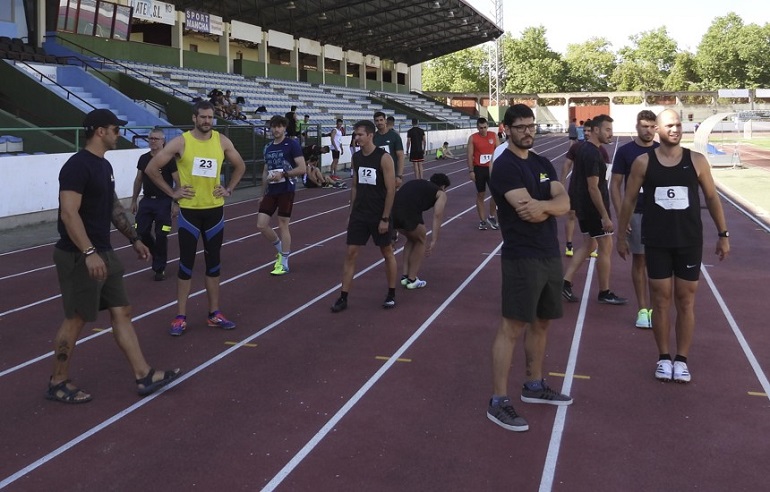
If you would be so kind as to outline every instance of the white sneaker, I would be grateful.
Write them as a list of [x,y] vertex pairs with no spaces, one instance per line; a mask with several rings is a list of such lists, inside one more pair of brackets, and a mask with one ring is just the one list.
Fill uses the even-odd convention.
[[[671,381],[673,376],[673,366],[671,360],[658,360],[655,373],[655,378],[662,381]],[[689,379],[689,372],[688,377]]]
[[681,361],[675,361],[673,364],[673,380],[678,383],[688,383],[692,380],[686,363]]
[[418,278],[416,278],[414,282],[410,282],[407,280],[406,288],[411,290],[423,288],[427,285],[427,282]]

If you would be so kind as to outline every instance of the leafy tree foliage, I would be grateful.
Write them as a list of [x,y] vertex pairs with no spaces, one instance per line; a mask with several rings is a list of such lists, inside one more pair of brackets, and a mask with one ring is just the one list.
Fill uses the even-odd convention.
[[566,65],[562,60],[560,54],[550,48],[546,39],[546,31],[543,26],[524,29],[520,38],[514,38],[506,34],[502,43],[502,58],[504,69],[502,76],[504,92],[518,93],[557,92],[563,87],[566,76]]
[[615,54],[612,50],[612,44],[604,38],[592,38],[582,44],[568,44],[564,58],[567,68],[567,73],[564,87],[565,91],[608,91],[610,87],[607,75],[613,72],[617,64]]
[[484,92],[488,90],[487,54],[482,48],[474,47],[446,55],[428,62],[423,70],[423,90],[442,92]]

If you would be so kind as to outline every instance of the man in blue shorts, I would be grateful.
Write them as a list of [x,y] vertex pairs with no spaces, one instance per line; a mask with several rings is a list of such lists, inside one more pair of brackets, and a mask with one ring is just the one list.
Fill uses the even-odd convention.
[[[289,273],[289,266],[288,262],[291,249],[291,238],[289,226],[293,205],[296,186],[296,178],[304,175],[306,171],[306,164],[303,152],[297,140],[288,138],[286,134],[287,119],[277,115],[270,120],[270,129],[274,140],[265,147],[264,153],[265,163],[262,178],[263,197],[260,203],[257,221],[257,227],[262,234],[275,248],[277,252],[274,267],[270,273],[277,276]],[[277,210],[279,235],[270,226],[270,218]]]
[[[636,158],[660,146],[654,139],[656,128],[656,116],[651,110],[644,110],[637,114],[636,130],[637,134],[632,141],[622,146],[618,149],[613,163],[610,190],[612,202],[618,217],[620,216],[623,193],[632,164]],[[651,317],[646,270],[645,254],[641,236],[641,226],[644,197],[640,190],[635,210],[630,223],[630,230],[625,232],[631,249],[632,257],[632,281],[637,299],[638,311],[635,323],[636,328],[651,329]],[[619,239],[624,232],[620,230]]]
[[533,111],[527,105],[517,104],[506,110],[503,121],[509,140],[508,148],[494,161],[490,181],[490,188],[498,208],[500,228],[503,236],[502,259],[502,322],[492,345],[493,393],[486,416],[499,426],[512,431],[526,431],[529,427],[525,419],[518,415],[508,397],[508,378],[516,342],[523,334],[526,360],[526,379],[520,396],[523,402],[556,405],[571,405],[572,398],[551,389],[544,380],[543,365],[550,321],[562,317],[562,305],[560,297],[562,270],[556,218],[569,210],[569,199],[563,186],[558,182],[555,169],[549,160],[532,152],[536,130]]
[[84,121],[86,145],[65,163],[59,174],[59,201],[58,230],[61,237],[56,244],[53,255],[62,294],[65,318],[54,339],[54,366],[45,397],[50,400],[76,404],[92,401],[91,395],[73,385],[69,377],[69,365],[76,342],[86,322],[95,321],[99,310],[109,309],[113,333],[119,347],[130,363],[139,395],[148,395],[177,378],[180,373],[179,369],[157,372],[148,365],[142,353],[131,319],[131,307],[127,297],[123,280],[124,269],[110,242],[110,229],[112,225],[127,238],[140,259],[149,260],[149,250],[140,240],[126,212],[117,197],[112,166],[105,156],[107,151],[115,149],[119,137],[120,127],[126,124],[106,108],[90,111]]
[[361,149],[352,156],[352,170],[351,203],[347,234],[347,248],[343,269],[342,290],[340,296],[331,308],[332,312],[341,312],[347,308],[348,295],[352,284],[359,247],[366,245],[370,237],[380,249],[385,263],[388,292],[382,306],[386,309],[395,308],[395,290],[397,271],[397,265],[392,246],[390,217],[396,190],[394,164],[391,154],[374,143],[375,126],[371,121],[362,120],[355,124],[353,137]]

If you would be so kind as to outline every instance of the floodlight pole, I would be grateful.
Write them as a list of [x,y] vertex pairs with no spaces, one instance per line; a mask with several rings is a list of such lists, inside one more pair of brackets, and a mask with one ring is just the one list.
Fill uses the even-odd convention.
[[[500,106],[500,72],[502,49],[502,36],[499,36],[494,42],[489,52],[489,106]],[[503,0],[492,0],[495,24],[502,29],[503,27]]]

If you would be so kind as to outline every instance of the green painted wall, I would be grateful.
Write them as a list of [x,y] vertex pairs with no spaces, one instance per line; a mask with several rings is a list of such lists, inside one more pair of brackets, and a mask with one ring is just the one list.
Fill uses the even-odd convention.
[[341,86],[345,87],[345,81],[346,77],[342,75],[334,74],[326,74],[326,84]]
[[295,81],[297,80],[296,68],[291,66],[283,65],[267,64],[267,77],[286,80]]
[[258,62],[242,59],[236,59],[234,62],[234,73],[242,75],[246,77],[265,77],[265,66],[263,62]]
[[319,84],[323,83],[323,73],[316,71],[305,71],[306,76],[305,81],[312,84]]
[[128,60],[165,65],[179,66],[179,53],[177,49],[165,46],[100,38],[69,33],[57,32],[58,43],[73,50],[89,54],[87,51],[78,49],[77,45],[81,46],[108,58],[118,60]]
[[206,70],[227,73],[228,67],[228,60],[221,56],[212,54],[184,51],[183,54],[183,62],[185,68]]
[[398,92],[398,85],[394,83],[387,82],[383,82],[383,90],[389,92]]
[[[348,82],[347,87],[356,88],[362,88],[361,83],[361,79],[357,77],[348,77]],[[340,84],[343,85],[345,84]]]

